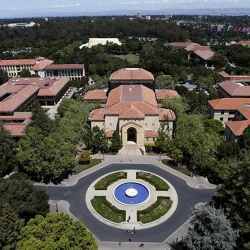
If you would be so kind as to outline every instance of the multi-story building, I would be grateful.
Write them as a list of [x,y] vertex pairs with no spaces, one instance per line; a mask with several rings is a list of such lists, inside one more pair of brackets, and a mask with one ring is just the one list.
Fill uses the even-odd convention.
[[116,71],[110,77],[109,91],[99,90],[100,91],[94,90],[90,91],[85,95],[84,99],[88,101],[92,100],[96,101],[100,96],[100,101],[104,102],[104,93],[106,96],[106,103],[100,108],[93,110],[90,114],[89,119],[91,122],[91,128],[97,126],[105,132],[108,138],[112,137],[113,131],[118,131],[122,139],[123,146],[132,143],[136,144],[141,151],[145,153],[145,145],[153,144],[158,135],[158,131],[162,126],[169,135],[171,137],[173,133],[174,125],[176,118],[175,113],[171,110],[160,107],[158,100],[178,96],[177,92],[172,90],[154,90],[154,78],[151,73],[143,69],[127,68]]
[[57,77],[68,78],[71,80],[85,80],[86,77],[85,72],[85,68],[83,64],[54,64],[54,61],[40,57],[35,59],[26,59],[4,60],[0,60],[0,69],[1,69],[7,72],[9,77],[18,77],[23,70],[27,70],[30,71],[31,75],[38,76],[43,78],[48,77]]
[[67,77],[71,80],[84,80],[86,76],[85,75],[85,68],[83,64],[51,64],[47,66],[44,69],[37,73],[42,77]]
[[48,65],[53,63],[53,61],[43,58],[38,58],[34,59],[20,59],[4,60],[0,60],[0,69],[6,71],[9,77],[17,77],[19,76],[21,71],[26,70],[30,71],[32,73],[30,74],[35,74],[36,71],[40,71],[42,70]]
[[230,121],[234,120],[238,109],[243,106],[246,105],[250,104],[250,95],[249,98],[225,98],[210,100],[208,103],[211,117],[212,117],[216,120],[218,120],[222,122],[224,126],[229,121]]
[[26,112],[36,99],[39,101],[41,105],[50,106],[56,105],[61,99],[69,88],[68,85],[69,80],[66,78],[57,79],[53,78],[12,78],[7,82],[0,86],[0,122],[3,122],[5,128],[14,136],[20,136],[24,134],[26,126],[27,126],[31,119],[32,115]]

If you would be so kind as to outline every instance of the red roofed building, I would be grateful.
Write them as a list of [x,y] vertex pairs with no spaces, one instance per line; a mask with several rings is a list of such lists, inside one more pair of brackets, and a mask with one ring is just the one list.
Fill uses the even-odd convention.
[[23,136],[28,125],[31,121],[32,117],[32,113],[30,112],[16,112],[12,115],[6,116],[0,116],[0,120],[2,124],[4,129],[10,133],[13,137],[17,137],[18,138]]
[[199,58],[202,61],[207,63],[209,61],[213,59],[216,54],[209,46],[203,46],[197,43],[196,43],[189,41],[187,42],[178,42],[170,43],[169,45],[179,49],[183,49],[187,51],[189,55],[189,59],[191,59],[193,57]]
[[241,138],[244,133],[245,129],[249,127],[250,125],[250,103],[249,105],[245,105],[239,108],[235,116],[235,119],[226,123],[226,127],[225,134],[227,139],[236,141],[240,138]]
[[36,98],[40,103],[42,105],[48,105],[52,106],[58,103],[59,100],[61,99],[68,89],[68,84],[69,80],[64,78],[59,79],[45,78],[12,78],[7,82],[0,86],[0,122],[3,122],[4,126],[2,126],[14,136],[19,137],[24,134],[26,127],[31,120],[32,115],[25,112],[28,108],[34,101]]
[[89,102],[93,102],[106,103],[107,99],[107,89],[97,89],[95,90],[91,90],[86,93],[83,98],[85,101]]
[[224,71],[223,71],[219,73],[221,75],[225,82],[226,81],[237,82],[241,82],[245,83],[250,82],[250,75],[230,75]]
[[[110,89],[107,93],[102,90],[89,91],[83,98],[87,101],[93,100],[96,101],[99,97],[101,101],[106,97],[106,102],[103,107],[92,111],[89,116],[92,128],[97,126],[101,129],[103,129],[107,137],[111,137],[114,131],[118,130],[122,138],[122,142],[124,146],[132,142],[136,143],[141,150],[145,152],[145,145],[149,144],[153,144],[155,139],[158,135],[158,130],[160,129],[161,125],[165,127],[167,133],[172,136],[174,125],[176,118],[175,113],[171,110],[165,109],[160,107],[157,101],[157,92],[159,99],[177,96],[179,95],[175,91],[167,90],[155,91],[151,88],[144,85],[143,80],[153,82],[154,77],[146,71],[142,69],[135,70],[139,74],[134,75],[134,70],[131,72],[127,69],[122,69],[112,74],[111,81],[115,79],[115,83],[117,86]],[[139,83],[135,84],[131,84],[134,80]],[[127,78],[128,84],[124,83]],[[121,79],[120,85],[119,83],[119,79]]]
[[154,84],[155,80],[153,74],[150,72],[144,69],[140,68],[123,68],[112,73],[109,83],[109,90],[110,90],[122,84],[127,84],[125,85],[134,84],[142,84],[150,88],[154,89]]
[[250,98],[224,98],[220,99],[216,99],[208,101],[211,116],[216,120],[218,120],[222,122],[225,126],[225,123],[229,121],[234,120],[236,114],[238,109],[243,106],[249,104],[250,104]]
[[23,70],[29,70],[33,75],[37,71],[43,70],[46,66],[54,62],[50,60],[40,57],[41,58],[31,59],[20,59],[4,60],[0,60],[0,69],[1,69],[7,72],[9,77],[15,77],[19,76],[20,72]]
[[243,98],[250,97],[250,86],[246,85],[243,84],[238,82],[238,83],[230,81],[225,81],[218,84],[218,90],[219,94],[221,97],[238,98]]
[[83,64],[51,64],[47,66],[42,70],[41,74],[44,74],[43,77],[66,77],[72,80],[84,80],[86,77],[85,72],[85,68]]
[[34,59],[18,59],[4,60],[0,60],[0,69],[1,69],[7,72],[9,77],[18,77],[21,71],[25,70],[29,70],[32,75],[37,75],[42,78],[51,77],[64,78],[68,78],[71,80],[85,80],[86,76],[85,72],[85,68],[83,64],[54,64],[54,61],[41,57]]

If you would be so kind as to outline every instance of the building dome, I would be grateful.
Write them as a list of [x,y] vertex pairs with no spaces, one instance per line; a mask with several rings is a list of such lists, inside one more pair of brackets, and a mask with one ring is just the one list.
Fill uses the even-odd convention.
[[110,81],[154,81],[154,77],[152,73],[144,69],[140,68],[122,68],[124,69],[120,69],[112,73],[111,78],[110,76]]

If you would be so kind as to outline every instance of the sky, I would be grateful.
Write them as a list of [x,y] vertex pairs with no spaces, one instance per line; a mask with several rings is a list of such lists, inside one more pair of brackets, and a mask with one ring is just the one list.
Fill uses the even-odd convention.
[[0,0],[0,18],[4,15],[16,15],[20,16],[25,15],[28,13],[51,13],[53,12],[58,13],[69,12],[73,13],[86,12],[100,12],[104,11],[127,10],[136,10],[140,11],[147,10],[178,9],[187,9],[214,8],[212,9],[221,8],[250,8],[250,0]]

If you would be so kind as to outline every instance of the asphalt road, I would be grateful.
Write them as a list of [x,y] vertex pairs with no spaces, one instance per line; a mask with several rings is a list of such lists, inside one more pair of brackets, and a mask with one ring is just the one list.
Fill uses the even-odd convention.
[[[193,189],[187,185],[185,181],[153,165],[145,164],[112,164],[102,169],[101,169],[79,180],[79,181],[75,186],[69,187],[48,187],[47,190],[50,200],[66,200],[70,205],[70,209],[71,213],[84,223],[96,236],[99,240],[103,241],[126,242],[130,237],[132,241],[141,242],[162,242],[168,237],[191,216],[192,210],[197,203],[210,201],[214,193],[214,190],[203,190]],[[85,194],[87,189],[91,183],[104,174],[123,169],[135,169],[149,171],[159,175],[168,180],[175,188],[178,195],[178,206],[174,214],[165,222],[155,227],[144,230],[139,230],[132,237],[126,231],[114,228],[102,223],[91,214],[88,209],[85,202]]]

